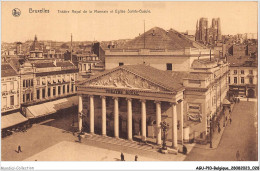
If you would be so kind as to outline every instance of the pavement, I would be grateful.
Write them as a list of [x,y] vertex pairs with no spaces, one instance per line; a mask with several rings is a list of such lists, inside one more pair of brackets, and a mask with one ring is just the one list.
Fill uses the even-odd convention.
[[[45,150],[30,157],[24,160],[25,161],[36,161],[34,160],[41,161],[120,161],[121,159],[120,154],[121,156],[121,152],[116,151],[102,148],[95,147],[83,144],[76,142],[63,141],[50,147]],[[127,153],[124,153],[124,157],[125,161],[134,161],[135,159],[135,155]],[[146,157],[138,155],[138,161],[158,161],[155,159]]]
[[[17,161],[30,160],[34,161],[47,160],[53,160],[58,161],[62,160],[71,161],[83,160],[86,161],[90,160],[97,161],[116,161],[121,153],[122,152],[126,155],[129,161],[133,161],[135,155],[139,155],[139,161],[155,161],[181,161],[185,160],[190,161],[233,161],[238,160],[236,157],[236,153],[239,149],[240,156],[239,160],[257,161],[258,152],[257,131],[257,103],[254,101],[241,101],[240,103],[235,105],[234,109],[231,114],[232,118],[232,124],[227,125],[222,131],[219,140],[215,140],[212,142],[218,142],[218,147],[210,150],[206,148],[195,148],[199,146],[192,144],[185,144],[189,152],[186,156],[180,153],[176,155],[172,154],[164,154],[158,153],[158,148],[155,146],[147,146],[134,141],[129,143],[127,140],[108,137],[104,139],[104,137],[97,135],[87,137],[82,139],[82,143],[77,142],[78,138],[71,133],[71,122],[73,117],[77,119],[77,113],[63,116],[59,118],[51,119],[35,125],[26,132],[15,133],[11,136],[2,139],[2,161]],[[19,144],[22,148],[22,153],[17,153],[16,151]],[[167,146],[171,147],[171,142],[167,142]],[[91,158],[93,154],[98,156]],[[82,151],[86,151],[86,153],[82,153]],[[89,150],[93,148],[94,151]]]
[[[240,103],[235,104],[234,108],[231,114],[232,119],[232,123],[227,125],[223,131],[218,147],[212,150],[194,147],[189,154],[185,159],[185,161],[258,161],[258,137],[257,130],[258,128],[255,122],[257,122],[257,102],[253,101],[240,101]],[[236,153],[239,152],[239,156],[237,159]]]
[[[102,157],[93,158],[93,160],[115,161],[116,156],[118,158],[121,152],[129,156],[129,160],[133,160],[135,155],[139,155],[138,160],[151,161],[157,160],[158,161],[181,161],[185,159],[186,155],[180,154],[177,155],[173,154],[162,154],[154,150],[146,150],[150,148],[142,145],[135,141],[131,142],[127,140],[108,137],[109,141],[103,139],[96,135],[91,137],[95,139],[87,138],[82,138],[82,143],[78,143],[78,137],[71,132],[72,117],[76,118],[76,114],[70,114],[54,119],[50,119],[34,125],[25,132],[19,132],[2,139],[2,154],[1,152],[2,161],[18,161],[29,160],[33,161],[50,160],[59,160],[74,161],[79,160],[80,155],[84,161],[92,160],[92,155],[99,154],[101,151]],[[20,145],[22,149],[21,153],[16,153],[18,145]],[[85,157],[82,156],[82,151],[77,149],[77,148],[81,149],[87,153],[83,153]],[[96,149],[96,151],[88,152],[90,148]],[[76,154],[71,155],[73,150]],[[106,154],[105,157],[102,153]],[[43,156],[48,156],[47,158]],[[61,157],[54,157],[59,156]]]

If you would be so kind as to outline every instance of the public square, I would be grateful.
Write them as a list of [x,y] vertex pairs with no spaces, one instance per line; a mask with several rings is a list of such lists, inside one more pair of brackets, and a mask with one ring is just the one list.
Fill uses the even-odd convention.
[[[189,150],[189,154],[185,155],[178,153],[178,155],[170,154],[162,154],[148,148],[142,147],[136,142],[129,143],[126,145],[121,145],[114,143],[105,142],[94,138],[83,138],[81,143],[78,142],[78,138],[71,132],[72,117],[76,117],[76,114],[68,114],[61,117],[47,120],[38,124],[34,124],[32,128],[28,129],[27,132],[19,132],[2,139],[2,160],[5,161],[86,161],[120,161],[120,155],[123,151],[126,161],[134,161],[135,155],[138,155],[138,161],[193,161],[236,161],[236,153],[238,149],[240,153],[240,160],[247,161],[256,161],[258,153],[257,140],[257,127],[256,102],[251,100],[250,102],[242,101],[237,105],[236,103],[231,115],[232,119],[232,123],[226,126],[217,148],[213,149],[203,148],[205,147],[192,144],[186,144]],[[18,145],[21,145],[22,151],[21,153],[16,153]]]

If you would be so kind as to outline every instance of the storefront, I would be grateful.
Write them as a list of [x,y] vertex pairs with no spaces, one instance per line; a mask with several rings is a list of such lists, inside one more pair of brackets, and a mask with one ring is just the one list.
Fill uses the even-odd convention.
[[99,133],[99,129],[102,135],[106,135],[112,132],[114,137],[119,138],[126,134],[127,139],[132,140],[134,135],[140,134],[145,142],[147,135],[153,135],[156,139],[157,144],[161,144],[162,133],[160,127],[160,122],[165,121],[170,124],[170,130],[168,133],[168,139],[172,139],[173,147],[177,149],[177,140],[183,140],[183,132],[179,138],[177,132],[178,119],[180,120],[179,124],[180,130],[182,133],[183,123],[183,95],[184,87],[180,84],[176,83],[176,80],[172,79],[168,72],[158,70],[149,66],[143,65],[134,65],[132,66],[122,66],[102,73],[88,80],[80,82],[77,87],[79,99],[79,130],[82,130],[82,126],[85,122],[90,133]]

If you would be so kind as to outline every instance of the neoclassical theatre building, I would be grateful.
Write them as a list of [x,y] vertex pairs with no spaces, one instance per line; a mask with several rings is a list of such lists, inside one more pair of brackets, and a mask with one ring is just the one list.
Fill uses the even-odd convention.
[[[143,140],[150,138],[156,140],[157,144],[161,144],[162,134],[160,123],[164,121],[169,124],[167,139],[172,142],[173,148],[178,148],[178,143],[182,143],[197,138],[205,138],[209,132],[210,118],[218,113],[222,108],[222,103],[226,96],[228,88],[228,64],[224,62],[214,59],[210,50],[203,47],[199,47],[189,40],[185,38],[183,38],[181,34],[174,31],[165,31],[155,27],[146,33],[146,48],[142,49],[139,39],[143,40],[142,35],[131,41],[122,48],[105,50],[105,71],[88,79],[78,82],[77,87],[77,91],[79,98],[79,129],[92,133],[124,138],[131,140],[137,137]],[[174,47],[171,49],[153,49],[158,47],[169,48]],[[137,46],[139,41],[140,47]]]

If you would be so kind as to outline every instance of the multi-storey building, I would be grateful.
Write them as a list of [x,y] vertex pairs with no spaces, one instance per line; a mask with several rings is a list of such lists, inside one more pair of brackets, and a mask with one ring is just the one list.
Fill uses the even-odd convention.
[[77,57],[77,63],[79,70],[80,73],[84,73],[91,72],[95,65],[100,62],[99,57],[95,54],[78,54],[76,55]]
[[6,63],[2,63],[1,68],[1,91],[2,95],[1,104],[1,110],[2,114],[5,112],[7,112],[21,108],[20,107],[19,91],[20,79],[18,73],[12,68],[10,64]]
[[195,37],[195,40],[204,44],[209,44],[213,45],[217,43],[217,41],[221,41],[222,39],[220,23],[220,18],[214,18],[212,19],[212,23],[210,28],[208,28],[208,19],[206,18],[200,18],[199,22],[197,21]]
[[21,86],[21,103],[24,105],[31,105],[36,103],[55,99],[64,96],[70,95],[76,92],[75,86],[75,82],[78,78],[78,70],[76,66],[72,62],[68,61],[44,60],[35,60],[33,61],[28,61],[23,64],[20,68]]
[[43,50],[43,45],[40,44],[37,39],[37,37],[35,34],[35,38],[31,46],[30,47],[30,52],[29,59],[44,59]]
[[19,75],[13,67],[8,63],[2,63],[1,68],[1,122],[2,136],[5,136],[5,131],[14,127],[26,121],[28,120],[20,113],[20,93],[19,95],[20,89],[20,80]]
[[251,97],[249,98],[257,97],[257,93],[258,91],[257,87],[258,77],[258,73],[257,62],[253,60],[249,60],[246,58],[240,58],[230,57],[229,56],[228,61],[230,64],[229,70],[230,68],[228,83],[229,81],[229,90],[231,95],[243,97]]
[[132,135],[142,135],[142,139],[148,137],[156,137],[157,144],[161,144],[161,138],[160,125],[161,121],[166,121],[170,126],[168,133],[168,139],[172,141],[174,148],[177,148],[177,141],[188,141],[194,138],[204,137],[209,133],[210,119],[220,113],[228,88],[228,64],[217,60],[213,58],[214,53],[200,45],[195,43],[189,39],[177,32],[172,30],[166,31],[159,28],[154,28],[135,38],[125,43],[123,47],[117,47],[105,50],[105,65],[106,71],[95,76],[78,84],[79,106],[79,127],[81,130],[82,122],[87,123],[91,133],[98,132],[115,136],[115,137],[127,135],[127,139],[132,139]]

